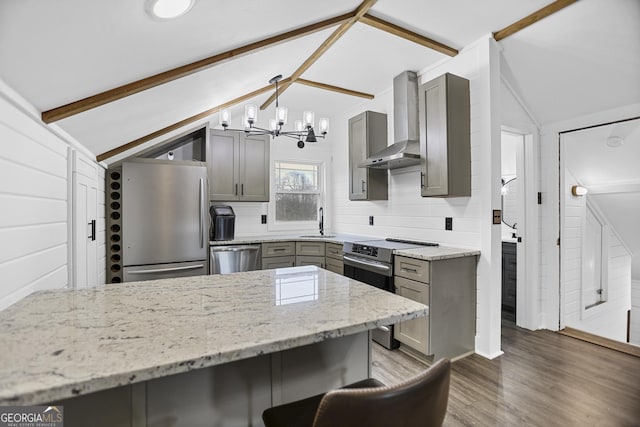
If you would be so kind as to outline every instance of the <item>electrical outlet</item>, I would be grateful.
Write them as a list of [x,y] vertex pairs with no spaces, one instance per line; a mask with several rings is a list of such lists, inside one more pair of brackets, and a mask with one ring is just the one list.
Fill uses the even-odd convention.
[[374,216],[369,216],[369,225],[372,226],[374,225]]
[[446,217],[445,220],[445,230],[452,230],[452,217]]
[[267,216],[268,215],[265,214],[261,215],[261,224],[267,224]]

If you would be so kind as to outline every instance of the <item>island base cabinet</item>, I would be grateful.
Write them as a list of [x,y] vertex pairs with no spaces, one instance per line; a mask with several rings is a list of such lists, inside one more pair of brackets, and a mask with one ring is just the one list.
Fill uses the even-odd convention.
[[214,426],[219,427],[264,426],[261,416],[265,409],[322,393],[370,377],[370,333],[366,331],[359,333],[215,366],[191,370],[187,372],[114,388],[52,403],[52,405],[64,405],[64,427],[195,427]]

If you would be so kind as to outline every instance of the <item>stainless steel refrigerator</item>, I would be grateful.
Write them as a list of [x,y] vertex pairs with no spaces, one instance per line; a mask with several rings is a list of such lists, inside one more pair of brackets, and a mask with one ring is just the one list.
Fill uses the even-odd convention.
[[208,274],[208,239],[209,233],[207,168],[203,162],[172,161],[151,159],[138,159],[122,163],[122,224],[123,278],[124,282],[164,278],[203,275]]

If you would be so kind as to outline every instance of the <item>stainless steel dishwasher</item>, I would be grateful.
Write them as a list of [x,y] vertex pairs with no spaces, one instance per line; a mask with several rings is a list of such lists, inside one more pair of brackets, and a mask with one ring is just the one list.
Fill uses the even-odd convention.
[[261,245],[219,245],[210,247],[210,274],[225,274],[239,272],[258,270],[261,266]]

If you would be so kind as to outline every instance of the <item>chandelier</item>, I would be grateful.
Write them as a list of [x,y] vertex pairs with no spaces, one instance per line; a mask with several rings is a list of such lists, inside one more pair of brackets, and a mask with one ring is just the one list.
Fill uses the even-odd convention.
[[326,118],[320,118],[318,124],[318,136],[314,130],[315,113],[311,111],[304,111],[302,120],[295,120],[294,125],[294,130],[290,131],[283,130],[283,126],[287,123],[288,108],[279,106],[278,99],[278,82],[282,79],[282,75],[278,75],[269,80],[269,84],[275,84],[275,93],[276,117],[269,120],[269,129],[260,128],[256,125],[258,117],[258,109],[257,105],[251,104],[245,105],[245,112],[243,120],[244,125],[244,129],[235,129],[229,128],[231,116],[229,110],[225,109],[220,112],[219,123],[225,131],[245,132],[248,135],[271,135],[272,138],[283,136],[298,139],[297,146],[302,149],[306,142],[312,143],[317,142],[317,138],[325,138],[329,127],[329,120]]

